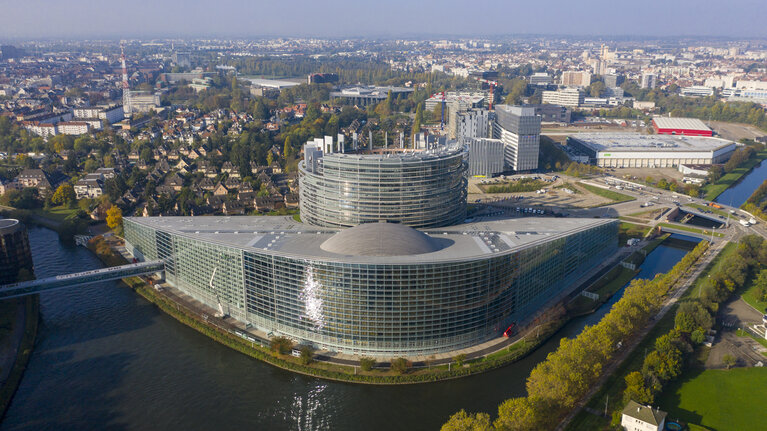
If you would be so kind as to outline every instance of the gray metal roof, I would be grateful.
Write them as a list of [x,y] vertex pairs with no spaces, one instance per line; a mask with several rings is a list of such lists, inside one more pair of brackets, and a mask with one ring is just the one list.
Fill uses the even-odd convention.
[[644,135],[637,133],[622,133],[580,133],[570,136],[595,151],[605,151],[618,152],[622,151],[683,152],[711,152],[729,146],[735,146],[734,142],[718,138],[674,135]]
[[365,223],[336,233],[320,245],[321,249],[337,254],[355,256],[405,256],[435,252],[441,249],[447,241],[442,242],[406,225],[382,222],[383,223]]
[[[126,217],[126,219],[151,228],[198,240],[271,255],[354,263],[410,264],[419,262],[462,261],[487,258],[496,255],[506,254],[607,223],[616,223],[616,219],[529,217],[525,218],[483,219],[468,223],[440,228],[412,230],[437,241],[435,246],[430,240],[426,245],[421,236],[406,232],[400,227],[384,227],[388,233],[397,230],[399,238],[405,241],[413,241],[415,236],[420,243],[415,245],[395,244],[395,240],[383,245],[369,246],[364,244],[365,238],[378,238],[380,228],[360,226],[346,229],[347,233],[330,242],[331,248],[322,245],[344,229],[319,227],[298,222],[289,216],[197,216],[193,217]],[[359,239],[350,239],[357,232],[372,233]],[[427,251],[417,255],[413,251]]]

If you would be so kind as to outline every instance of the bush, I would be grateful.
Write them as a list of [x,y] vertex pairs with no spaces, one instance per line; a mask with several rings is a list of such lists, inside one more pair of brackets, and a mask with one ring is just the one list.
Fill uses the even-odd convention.
[[314,350],[309,346],[303,345],[305,346],[301,346],[300,351],[300,361],[303,365],[307,365],[313,362],[314,354]]
[[360,366],[363,371],[371,371],[376,364],[376,363],[375,359],[367,357],[361,357],[359,363],[360,361]]
[[401,374],[405,374],[412,365],[407,359],[400,357],[401,358],[391,359],[391,370]]
[[453,359],[457,367],[462,367],[466,359],[466,355],[464,354],[458,354],[460,355],[456,355]]
[[282,354],[286,354],[292,350],[293,346],[293,342],[289,338],[282,336],[277,336],[270,339],[270,346],[272,351]]

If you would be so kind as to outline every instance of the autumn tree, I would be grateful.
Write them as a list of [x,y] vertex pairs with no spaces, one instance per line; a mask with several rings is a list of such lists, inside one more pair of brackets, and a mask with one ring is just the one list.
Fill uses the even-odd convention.
[[442,426],[441,431],[491,431],[494,429],[491,423],[489,415],[485,413],[469,414],[464,410],[462,410],[455,414]]
[[74,202],[77,198],[72,185],[67,183],[63,183],[56,190],[51,198],[51,202],[55,205],[67,205]]
[[112,206],[107,210],[107,214],[106,221],[109,228],[116,232],[121,233],[122,229],[123,221],[123,217],[122,212],[120,208],[116,206]]

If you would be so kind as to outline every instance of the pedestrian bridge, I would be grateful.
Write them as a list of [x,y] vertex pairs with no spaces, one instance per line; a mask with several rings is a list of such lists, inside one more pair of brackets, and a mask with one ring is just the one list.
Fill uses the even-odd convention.
[[114,280],[135,276],[152,274],[164,271],[165,263],[160,260],[135,263],[119,266],[57,276],[0,286],[0,300],[40,293],[45,291],[76,287],[99,282]]

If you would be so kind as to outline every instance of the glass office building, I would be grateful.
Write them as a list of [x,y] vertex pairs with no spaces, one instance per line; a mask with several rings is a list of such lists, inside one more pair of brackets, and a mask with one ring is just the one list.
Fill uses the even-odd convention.
[[468,167],[466,150],[462,145],[454,144],[425,151],[393,152],[385,154],[354,154],[334,153],[308,157],[299,164],[301,217],[304,222],[315,225],[333,227],[350,227],[365,223],[382,221],[396,222],[419,228],[445,226],[462,223],[466,216],[467,182]]
[[616,220],[559,218],[531,218],[488,221],[421,230],[394,223],[367,223],[346,230],[298,223],[290,217],[272,217],[168,217],[126,218],[124,224],[127,249],[140,260],[163,259],[166,263],[166,281],[196,299],[268,334],[283,335],[315,347],[339,352],[384,357],[444,353],[479,344],[500,336],[510,324],[529,322],[553,300],[572,291],[574,281],[596,263],[616,252],[618,224]]

